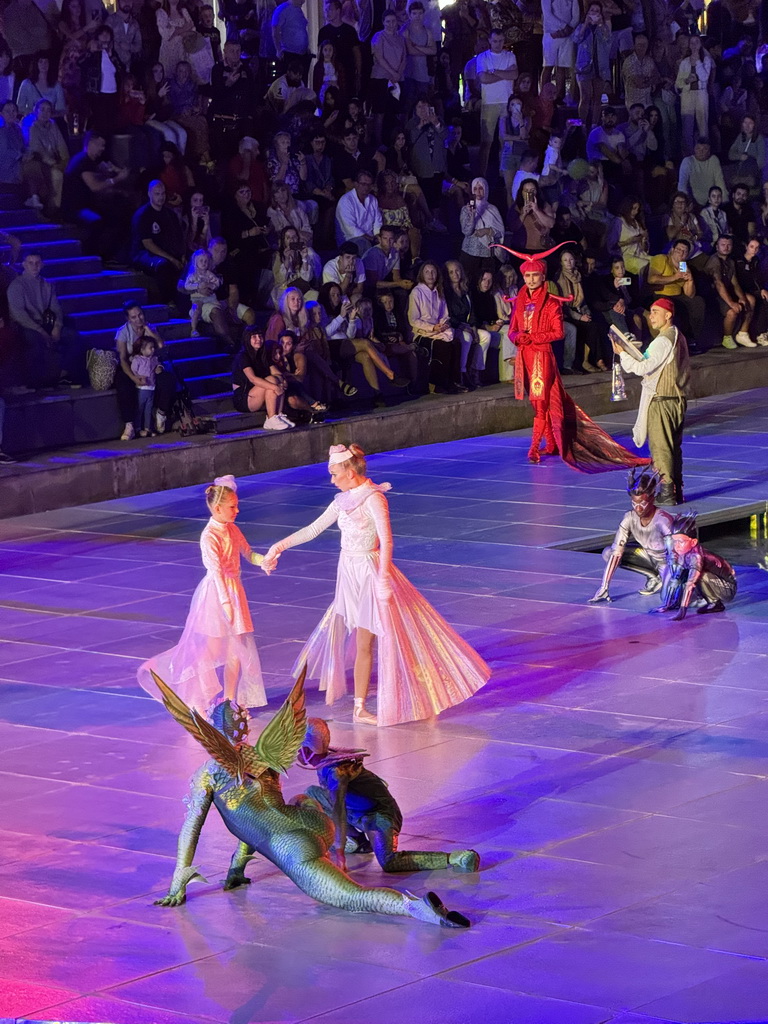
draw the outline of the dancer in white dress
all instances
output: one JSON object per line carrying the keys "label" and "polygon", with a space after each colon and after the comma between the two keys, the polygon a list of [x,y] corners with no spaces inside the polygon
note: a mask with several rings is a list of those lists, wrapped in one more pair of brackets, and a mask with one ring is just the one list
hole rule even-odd
{"label": "dancer in white dress", "polygon": [[137,672],[139,684],[153,697],[162,700],[159,691],[152,679],[152,671],[171,684],[184,702],[203,713],[219,699],[230,699],[245,707],[263,706],[267,703],[251,617],[240,577],[240,557],[259,566],[265,559],[251,549],[235,522],[238,513],[237,486],[233,475],[217,478],[205,491],[211,518],[203,530],[200,540],[203,563],[207,571],[194,593],[183,633],[178,645],[143,663]]}
{"label": "dancer in white dress", "polygon": [[[318,520],[271,546],[261,568],[271,574],[284,550],[311,541],[335,522],[341,531],[341,550],[334,601],[305,645],[296,662],[294,673],[307,661],[309,676],[318,675],[329,705],[346,693],[345,650],[347,634],[355,633],[355,693],[353,722],[385,726],[432,717],[472,696],[490,677],[490,668],[422,596],[392,562],[392,539],[387,500],[384,495],[390,484],[375,485],[367,476],[363,450],[357,446],[331,446],[328,465],[332,482],[340,492]],[[364,708],[372,672],[374,642],[378,639],[377,716]]]}

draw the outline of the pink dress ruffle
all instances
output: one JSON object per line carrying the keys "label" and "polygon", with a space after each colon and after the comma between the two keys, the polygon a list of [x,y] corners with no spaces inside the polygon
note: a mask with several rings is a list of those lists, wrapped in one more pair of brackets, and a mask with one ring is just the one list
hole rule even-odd
{"label": "pink dress ruffle", "polygon": [[[267,703],[258,652],[253,634],[253,627],[245,593],[240,578],[240,558],[252,561],[253,553],[238,527],[233,524],[221,524],[211,519],[204,529],[200,540],[203,563],[207,571],[194,593],[182,636],[176,646],[144,662],[136,672],[140,686],[153,697],[159,700],[160,694],[151,677],[152,670],[175,690],[184,702],[202,712],[224,691],[218,672],[227,664],[237,660],[241,668],[235,698],[242,707],[262,706]],[[228,621],[222,605],[229,600],[233,610],[233,623]]]}
{"label": "pink dress ruffle", "polygon": [[[339,495],[318,520],[281,543],[281,549],[308,541],[337,520],[343,538],[334,600],[303,648],[293,669],[296,676],[306,659],[309,676],[320,678],[320,689],[326,691],[326,702],[330,705],[346,693],[346,652],[348,635],[359,626],[377,635],[377,720],[380,727],[429,718],[471,697],[490,677],[490,668],[390,561],[392,544],[387,502],[380,488],[368,481],[357,488]],[[390,564],[385,580],[391,590],[391,599],[386,599],[380,573],[381,558]]]}

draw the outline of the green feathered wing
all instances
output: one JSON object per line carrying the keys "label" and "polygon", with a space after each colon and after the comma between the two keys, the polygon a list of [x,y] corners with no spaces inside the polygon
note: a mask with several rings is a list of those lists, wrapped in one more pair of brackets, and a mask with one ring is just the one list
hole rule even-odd
{"label": "green feathered wing", "polygon": [[304,684],[306,673],[306,664],[285,702],[265,728],[254,745],[240,744],[236,746],[194,709],[189,708],[166,683],[152,671],[152,676],[161,694],[165,707],[182,727],[186,729],[223,768],[241,784],[246,776],[257,778],[268,769],[284,774],[293,762],[304,739],[306,724]]}

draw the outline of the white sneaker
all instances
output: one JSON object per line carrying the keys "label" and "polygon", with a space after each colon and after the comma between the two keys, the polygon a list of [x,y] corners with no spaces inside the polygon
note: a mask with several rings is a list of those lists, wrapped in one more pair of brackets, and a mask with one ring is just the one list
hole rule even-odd
{"label": "white sneaker", "polygon": [[756,343],[752,340],[746,331],[740,331],[735,336],[735,340],[738,345],[745,347],[756,347]]}
{"label": "white sneaker", "polygon": [[124,441],[129,441],[135,438],[135,429],[132,423],[126,423],[123,433],[120,439]]}
{"label": "white sneaker", "polygon": [[278,416],[274,416],[266,419],[263,425],[263,429],[271,431],[279,431],[288,429],[288,425]]}
{"label": "white sneaker", "polygon": [[759,346],[768,346],[768,333],[762,333],[758,335],[756,341]]}
{"label": "white sneaker", "polygon": [[156,410],[155,415],[156,431],[159,435],[165,433],[167,419],[166,415],[159,410]]}
{"label": "white sneaker", "polygon": [[34,194],[24,203],[25,207],[33,209],[38,211],[44,209],[44,205],[37,194]]}
{"label": "white sneaker", "polygon": [[286,415],[281,413],[282,414],[277,414],[277,418],[281,420],[286,426],[286,427],[290,429],[295,427],[297,425],[293,421],[289,419]]}

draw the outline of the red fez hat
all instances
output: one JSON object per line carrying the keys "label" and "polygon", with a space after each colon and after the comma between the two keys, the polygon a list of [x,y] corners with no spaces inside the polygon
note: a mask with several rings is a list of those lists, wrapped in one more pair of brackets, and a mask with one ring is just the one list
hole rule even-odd
{"label": "red fez hat", "polygon": [[662,297],[655,300],[652,304],[652,306],[658,306],[673,315],[675,311],[675,307],[670,298]]}

